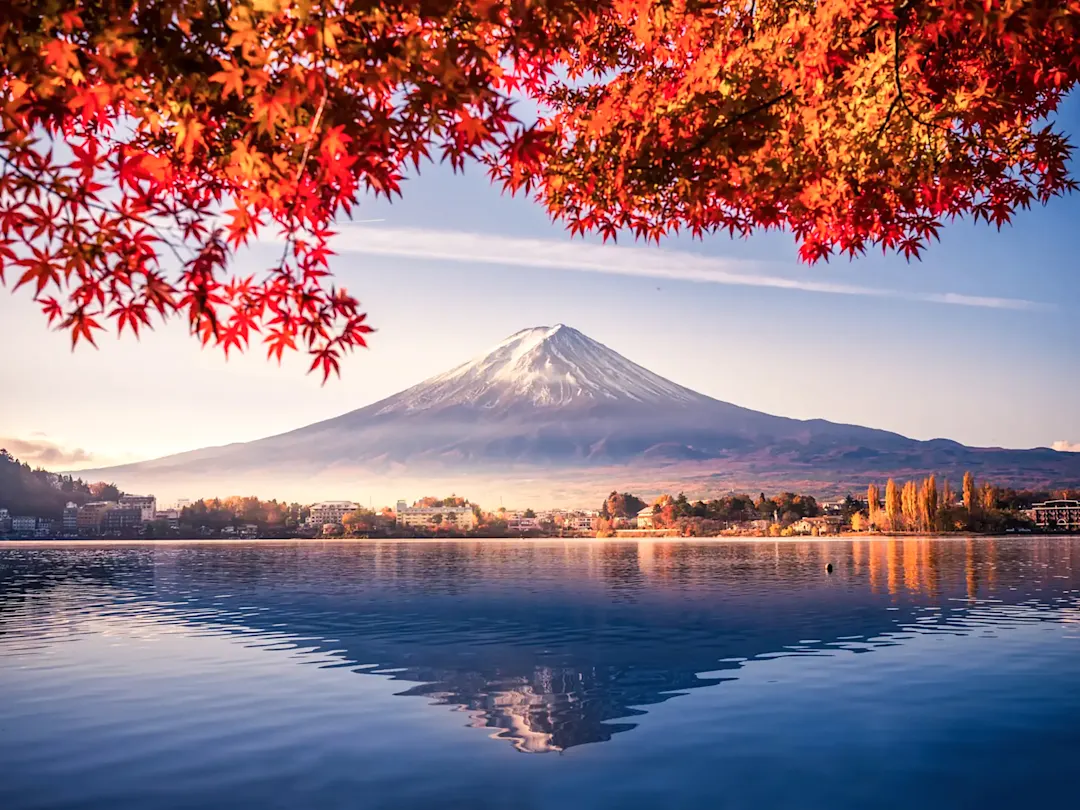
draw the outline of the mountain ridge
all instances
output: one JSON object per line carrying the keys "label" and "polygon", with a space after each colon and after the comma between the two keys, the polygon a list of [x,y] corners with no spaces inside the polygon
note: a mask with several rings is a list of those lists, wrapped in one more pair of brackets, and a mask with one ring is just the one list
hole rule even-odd
{"label": "mountain ridge", "polygon": [[315,423],[254,441],[205,448],[96,472],[114,476],[126,486],[195,487],[200,480],[258,482],[277,491],[298,492],[305,485],[370,487],[388,479],[458,481],[458,491],[479,475],[510,486],[511,478],[567,477],[587,480],[590,470],[604,476],[677,478],[680,468],[689,479],[718,484],[817,480],[822,487],[863,475],[862,486],[874,475],[915,470],[953,475],[966,466],[996,475],[1002,482],[1080,484],[1080,458],[1046,449],[1023,451],[969,447],[947,439],[918,441],[893,432],[817,419],[801,420],[759,412],[701,394],[654,373],[569,326],[560,324],[522,329],[473,359],[373,404]]}

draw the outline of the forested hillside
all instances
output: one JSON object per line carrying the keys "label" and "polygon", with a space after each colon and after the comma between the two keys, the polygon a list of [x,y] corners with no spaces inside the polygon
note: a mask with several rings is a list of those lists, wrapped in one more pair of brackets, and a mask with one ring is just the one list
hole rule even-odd
{"label": "forested hillside", "polygon": [[56,518],[61,516],[66,503],[70,501],[80,504],[93,500],[116,500],[121,493],[115,485],[101,482],[88,483],[68,475],[60,475],[41,469],[34,469],[15,458],[4,449],[0,449],[0,508],[7,508],[12,515],[27,515]]}

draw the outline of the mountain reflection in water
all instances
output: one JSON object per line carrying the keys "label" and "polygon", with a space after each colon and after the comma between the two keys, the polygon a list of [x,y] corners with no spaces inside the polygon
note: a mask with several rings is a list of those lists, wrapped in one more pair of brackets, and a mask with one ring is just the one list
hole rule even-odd
{"label": "mountain reflection in water", "polygon": [[416,683],[399,693],[457,707],[523,752],[544,752],[607,740],[634,727],[645,708],[702,686],[737,677],[744,661],[771,657],[826,654],[835,649],[871,652],[878,646],[902,644],[911,633],[970,633],[999,623],[1076,620],[1080,543],[1054,538],[938,540],[904,538],[842,542],[499,542],[287,544],[167,544],[47,547],[9,546],[0,550],[0,650],[52,641],[80,632],[79,623],[107,621],[144,627],[178,626],[188,631],[296,647],[330,665]]}

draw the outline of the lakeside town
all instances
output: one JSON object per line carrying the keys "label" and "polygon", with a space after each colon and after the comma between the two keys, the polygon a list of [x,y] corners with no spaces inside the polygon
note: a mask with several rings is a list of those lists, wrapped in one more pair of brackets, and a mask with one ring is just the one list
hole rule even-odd
{"label": "lakeside town", "polygon": [[1080,492],[1022,491],[981,482],[967,472],[958,491],[934,476],[900,483],[890,478],[882,491],[871,483],[864,494],[821,502],[811,495],[784,492],[771,497],[732,493],[707,499],[665,494],[647,500],[630,493],[614,491],[595,509],[487,509],[460,496],[426,497],[376,509],[348,499],[303,504],[247,497],[182,500],[162,505],[153,494],[123,493],[113,484],[87,482],[27,466],[0,450],[0,514],[0,539],[219,539],[499,537],[780,537],[886,533],[971,533],[994,534],[1080,531]]}

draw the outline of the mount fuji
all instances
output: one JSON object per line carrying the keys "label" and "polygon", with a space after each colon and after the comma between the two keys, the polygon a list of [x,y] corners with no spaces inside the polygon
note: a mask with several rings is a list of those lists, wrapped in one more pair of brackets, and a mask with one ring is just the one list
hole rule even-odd
{"label": "mount fuji", "polygon": [[972,448],[947,440],[917,441],[892,432],[824,421],[777,417],[714,399],[660,377],[573,328],[561,325],[523,329],[481,356],[372,405],[300,429],[256,441],[196,450],[149,461],[95,471],[131,491],[204,495],[244,492],[291,497],[337,497],[360,491],[387,498],[415,488],[451,488],[473,496],[588,500],[615,487],[635,485],[647,493],[669,485],[705,494],[736,488],[759,489],[796,488],[827,495],[861,490],[871,478],[936,473],[958,479],[965,468],[1015,486],[1080,485],[1080,455],[1041,449]]}

